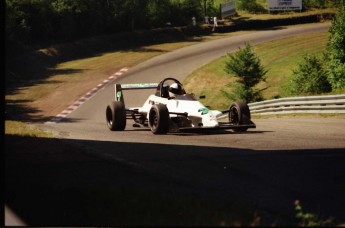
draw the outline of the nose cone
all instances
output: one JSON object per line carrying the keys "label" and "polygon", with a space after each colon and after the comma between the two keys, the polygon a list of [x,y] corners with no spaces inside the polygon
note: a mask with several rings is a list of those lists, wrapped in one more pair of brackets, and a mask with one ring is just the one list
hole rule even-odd
{"label": "nose cone", "polygon": [[204,128],[205,127],[218,127],[219,125],[219,124],[215,115],[211,112],[207,113],[209,114],[204,115],[202,120]]}

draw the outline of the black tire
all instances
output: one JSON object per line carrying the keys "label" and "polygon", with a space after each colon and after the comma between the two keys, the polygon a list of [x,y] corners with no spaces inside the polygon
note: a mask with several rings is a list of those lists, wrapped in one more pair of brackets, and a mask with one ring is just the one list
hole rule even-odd
{"label": "black tire", "polygon": [[[230,105],[229,110],[228,116],[230,124],[239,125],[246,124],[251,117],[250,116],[250,111],[248,105],[244,102],[240,101],[236,101]],[[245,127],[238,127],[240,128],[235,128],[232,130],[242,132],[240,131],[245,131],[249,128]]]}
{"label": "black tire", "polygon": [[151,130],[153,134],[165,134],[168,132],[169,128],[169,112],[166,106],[162,104],[158,104],[152,106],[149,113],[149,125]]}
{"label": "black tire", "polygon": [[106,109],[106,120],[108,128],[112,131],[122,131],[125,129],[126,125],[126,113],[125,108],[123,102],[117,101],[115,101],[108,105]]}

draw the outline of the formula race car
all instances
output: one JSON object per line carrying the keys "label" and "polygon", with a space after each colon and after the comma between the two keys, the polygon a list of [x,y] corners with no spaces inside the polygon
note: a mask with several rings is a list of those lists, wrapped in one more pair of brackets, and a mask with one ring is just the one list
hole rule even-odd
{"label": "formula race car", "polygon": [[[248,106],[245,102],[237,101],[231,104],[228,110],[221,111],[215,110],[210,110],[197,100],[194,95],[186,93],[181,83],[177,80],[173,78],[166,78],[159,83],[135,84],[115,84],[115,101],[111,102],[106,108],[106,121],[108,128],[112,131],[123,131],[126,127],[127,119],[134,119],[133,127],[149,127],[153,134],[165,134],[169,132],[179,132],[183,130],[194,129],[231,129],[234,131],[245,131],[249,128],[255,128],[256,126],[251,120],[250,111]],[[135,89],[156,89],[155,94],[150,95],[142,107],[136,107],[126,108],[124,100],[123,90],[133,90]],[[225,122],[221,121],[225,116]]]}

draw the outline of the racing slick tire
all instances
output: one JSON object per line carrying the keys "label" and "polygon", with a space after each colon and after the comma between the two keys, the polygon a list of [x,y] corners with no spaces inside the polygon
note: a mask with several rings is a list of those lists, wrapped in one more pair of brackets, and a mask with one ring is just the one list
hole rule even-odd
{"label": "racing slick tire", "polygon": [[169,112],[166,106],[167,105],[160,104],[156,104],[151,107],[149,114],[149,125],[151,130],[153,134],[165,134],[168,132],[169,128]]}
{"label": "racing slick tire", "polygon": [[108,128],[112,131],[122,131],[125,129],[126,125],[126,113],[125,108],[123,102],[117,101],[115,101],[108,105],[106,109],[106,120]]}
{"label": "racing slick tire", "polygon": [[[236,101],[231,104],[229,108],[229,112],[228,115],[229,121],[231,124],[238,125],[246,124],[248,121],[246,120],[250,120],[250,111],[248,106],[245,102],[241,101]],[[234,128],[233,131],[240,132],[246,131],[249,128],[245,127],[237,127],[239,128]]]}

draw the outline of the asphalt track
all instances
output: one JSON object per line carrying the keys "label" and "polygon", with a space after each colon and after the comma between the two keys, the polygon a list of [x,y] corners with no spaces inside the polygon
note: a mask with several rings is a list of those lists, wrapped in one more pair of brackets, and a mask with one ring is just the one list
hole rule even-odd
{"label": "asphalt track", "polygon": [[[110,132],[105,123],[105,107],[113,98],[113,83],[137,83],[158,82],[166,77],[174,77],[182,81],[184,77],[197,68],[244,45],[244,41],[248,41],[253,45],[287,37],[328,30],[330,23],[321,23],[285,28],[270,29],[194,45],[158,56],[131,68],[120,78],[108,84],[80,107],[58,123],[43,124],[42,127],[55,133],[57,138],[48,143],[52,145],[66,141],[84,148],[84,152],[72,153],[64,156],[75,156],[76,161],[71,159],[66,163],[56,163],[43,152],[34,155],[43,162],[38,166],[25,165],[21,174],[10,172],[10,180],[23,178],[24,183],[34,176],[37,184],[53,190],[45,194],[45,201],[41,200],[40,204],[30,199],[31,196],[19,191],[14,184],[9,187],[15,196],[26,200],[27,205],[37,203],[37,212],[23,212],[19,215],[30,225],[68,225],[100,225],[104,226],[123,225],[214,225],[219,223],[194,223],[190,220],[181,220],[173,211],[163,218],[156,214],[160,209],[154,210],[151,222],[141,219],[133,212],[133,208],[126,208],[120,213],[131,215],[130,219],[111,217],[102,214],[94,220],[90,219],[99,211],[88,208],[89,220],[85,218],[87,197],[83,198],[90,186],[99,186],[102,190],[105,186],[121,187],[140,196],[144,191],[151,191],[163,194],[192,198],[198,201],[209,201],[218,206],[208,208],[211,213],[221,210],[235,198],[247,203],[256,208],[261,218],[261,225],[291,225],[294,216],[293,203],[298,198],[308,211],[316,214],[335,217],[338,224],[345,222],[345,186],[344,182],[345,178],[345,116],[331,118],[309,117],[290,117],[253,119],[258,128],[242,133],[228,131],[180,133],[161,135],[154,135],[146,128],[133,128],[129,122],[124,132]],[[150,92],[125,92],[125,101],[127,106],[141,106]],[[75,205],[68,201],[69,208],[61,206],[52,207],[46,201],[58,204],[66,201],[64,194],[78,198]],[[56,192],[74,185],[81,193]],[[12,209],[20,208],[20,202],[12,201]],[[7,164],[15,170],[18,164]],[[43,172],[36,167],[44,167],[47,171]],[[119,197],[126,197],[125,191],[121,193]],[[53,154],[62,160],[63,155]],[[90,156],[98,161],[91,163]],[[33,160],[33,165],[40,162]],[[106,207],[117,207],[115,204]],[[54,195],[53,200],[48,195]]]}

